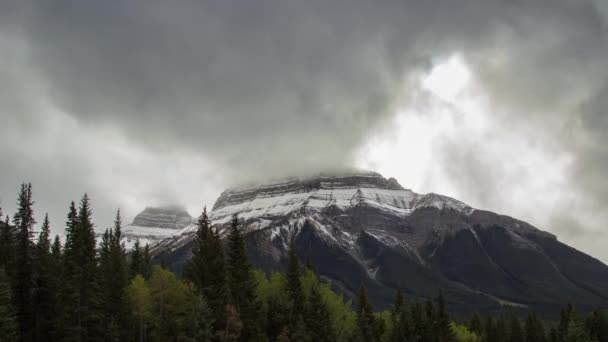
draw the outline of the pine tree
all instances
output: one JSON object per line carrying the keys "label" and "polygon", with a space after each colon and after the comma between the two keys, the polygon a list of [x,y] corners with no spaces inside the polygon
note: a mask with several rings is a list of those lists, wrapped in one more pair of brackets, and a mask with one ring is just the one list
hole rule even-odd
{"label": "pine tree", "polygon": [[194,316],[193,314],[194,321],[192,322],[193,332],[193,337],[194,341],[201,342],[206,342],[211,341],[213,335],[213,324],[214,320],[211,312],[203,296],[198,296],[195,304],[194,305]]}
{"label": "pine tree", "polygon": [[538,318],[535,313],[530,313],[527,318],[525,324],[525,328],[526,342],[545,342],[546,340],[544,328],[542,322]]}
{"label": "pine tree", "polygon": [[489,342],[494,342],[498,340],[499,339],[498,332],[496,328],[496,323],[493,317],[489,316],[486,319],[484,326],[484,341]]}
{"label": "pine tree", "polygon": [[36,223],[33,216],[33,202],[32,197],[31,184],[22,183],[18,199],[18,208],[14,218],[13,222],[17,230],[15,255],[16,265],[20,266],[16,268],[15,287],[15,298],[20,336],[22,341],[27,342],[33,340],[34,319],[33,300],[33,292],[34,284],[33,273],[34,269],[33,260],[34,253],[31,241],[33,225]]}
{"label": "pine tree", "polygon": [[143,250],[142,257],[141,273],[147,281],[150,277],[152,272],[152,261],[149,246],[150,245],[146,243]]}
{"label": "pine tree", "polygon": [[505,342],[507,341],[508,333],[508,329],[507,324],[503,315],[501,314],[496,318],[495,325],[496,334],[497,338],[496,342]]}
{"label": "pine tree", "polygon": [[360,341],[365,342],[379,341],[379,335],[377,329],[377,324],[375,319],[372,305],[369,303],[366,288],[362,286],[359,292],[359,301],[357,313],[357,320],[358,336]]}
{"label": "pine tree", "polygon": [[130,255],[130,259],[129,268],[130,279],[134,278],[137,275],[142,273],[142,266],[143,262],[142,257],[142,252],[140,246],[139,239],[136,239],[131,251]]}
{"label": "pine tree", "polygon": [[557,332],[559,341],[567,342],[565,339],[568,334],[568,329],[573,318],[574,312],[574,306],[569,302],[566,306],[561,308],[560,315],[560,320]]}
{"label": "pine tree", "polygon": [[511,318],[510,331],[509,338],[508,342],[519,342],[523,341],[523,332],[519,320],[514,314]]}
{"label": "pine tree", "polygon": [[483,332],[483,328],[482,326],[481,319],[478,312],[474,312],[474,313],[469,323],[469,330],[473,332],[479,336],[481,336]]}
{"label": "pine tree", "polygon": [[12,342],[17,341],[17,329],[16,314],[11,293],[11,287],[3,267],[0,265],[0,341]]}
{"label": "pine tree", "polygon": [[52,341],[57,332],[56,322],[56,318],[58,314],[57,299],[56,297],[59,284],[59,275],[57,271],[55,260],[51,254],[50,225],[47,213],[44,219],[35,249],[36,260],[35,267],[35,287],[33,295],[34,301],[34,307],[36,308],[34,337],[36,341]]}
{"label": "pine tree", "polygon": [[410,313],[412,328],[411,327],[412,332],[411,336],[412,340],[417,341],[427,341],[430,339],[425,335],[427,334],[426,329],[427,324],[425,318],[424,309],[421,303],[415,302],[411,307],[411,313]]}
{"label": "pine tree", "polygon": [[437,314],[436,327],[437,341],[442,342],[448,342],[455,341],[455,337],[451,328],[449,316],[446,305],[442,290],[439,290],[437,301]]}
{"label": "pine tree", "polygon": [[295,238],[292,236],[289,243],[288,252],[288,264],[286,276],[287,278],[287,292],[290,300],[291,308],[289,327],[291,332],[295,332],[299,321],[303,318],[305,298],[300,278],[301,274],[300,266],[296,251]]}
{"label": "pine tree", "polygon": [[[15,268],[15,256],[16,234],[14,227],[11,226],[9,217],[7,216],[5,222],[0,222],[0,267],[3,267],[10,284],[12,288],[14,284]],[[2,219],[1,212],[0,213],[0,219]]]}
{"label": "pine tree", "polygon": [[425,305],[425,321],[424,329],[425,331],[423,335],[423,341],[435,341],[437,338],[437,328],[436,330],[437,317],[434,306],[430,298],[427,297]]}
{"label": "pine tree", "polygon": [[312,341],[327,342],[336,341],[332,325],[332,320],[328,308],[320,291],[320,285],[317,283],[312,286],[307,311],[305,322],[306,327],[312,340]]}
{"label": "pine tree", "polygon": [[406,340],[410,338],[412,334],[411,328],[411,324],[409,316],[405,306],[404,298],[400,290],[398,290],[395,299],[393,307],[391,311],[391,317],[393,329],[390,337],[390,341],[397,342]]}
{"label": "pine tree", "polygon": [[225,309],[227,302],[226,277],[223,247],[218,233],[211,228],[211,223],[208,218],[206,208],[205,207],[201,216],[197,222],[197,230],[192,251],[192,257],[184,269],[185,277],[191,280],[195,286],[199,289],[209,307],[215,320],[213,325],[215,330],[221,330],[225,325]]}
{"label": "pine tree", "polygon": [[102,319],[97,261],[96,255],[94,227],[91,218],[91,210],[88,196],[84,194],[77,212],[73,202],[71,203],[66,230],[66,244],[64,252],[64,284],[62,288],[62,307],[63,311],[62,324],[62,333],[64,341],[93,341],[101,338],[103,334],[100,323]]}
{"label": "pine tree", "polygon": [[241,341],[254,341],[259,339],[260,331],[258,317],[260,310],[260,304],[256,296],[256,288],[257,284],[254,276],[252,267],[248,258],[246,250],[245,241],[241,235],[239,228],[238,217],[235,215],[232,220],[230,231],[228,238],[228,261],[227,263],[228,283],[232,302],[239,313],[240,319],[243,325],[241,336]]}

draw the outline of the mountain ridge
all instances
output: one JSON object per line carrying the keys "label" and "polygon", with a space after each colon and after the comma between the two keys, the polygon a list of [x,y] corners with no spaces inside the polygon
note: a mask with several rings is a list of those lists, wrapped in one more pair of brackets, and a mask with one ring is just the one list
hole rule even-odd
{"label": "mountain ridge", "polygon": [[[228,189],[221,194],[209,215],[214,226],[224,235],[233,215],[237,214],[247,240],[250,256],[256,266],[267,272],[284,269],[288,239],[295,236],[298,253],[302,258],[311,258],[319,273],[350,298],[362,284],[368,287],[372,301],[381,307],[389,304],[397,288],[416,298],[423,298],[439,288],[444,289],[448,303],[455,310],[495,310],[506,305],[512,308],[530,306],[547,310],[570,298],[584,307],[608,300],[608,267],[599,261],[559,242],[555,235],[540,230],[527,223],[508,216],[473,208],[455,199],[437,194],[418,194],[401,186],[396,180],[387,179],[376,173],[308,177],[253,187]],[[155,256],[170,259],[178,269],[188,257],[196,225],[191,224],[172,237],[161,240],[153,248]],[[573,255],[571,260],[563,255]]]}

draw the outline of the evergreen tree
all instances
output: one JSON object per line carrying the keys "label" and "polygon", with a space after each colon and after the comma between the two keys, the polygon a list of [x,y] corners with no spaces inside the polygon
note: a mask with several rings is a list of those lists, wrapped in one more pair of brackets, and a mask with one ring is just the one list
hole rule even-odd
{"label": "evergreen tree", "polygon": [[359,301],[357,313],[357,319],[358,337],[360,341],[365,342],[374,342],[380,340],[380,335],[378,331],[378,324],[374,316],[374,312],[371,303],[369,303],[366,288],[362,286],[359,292]]}
{"label": "evergreen tree", "polygon": [[33,225],[36,223],[33,216],[33,202],[32,197],[31,184],[22,183],[18,199],[18,207],[13,222],[17,230],[15,255],[17,268],[16,267],[15,286],[15,298],[19,330],[22,341],[27,342],[33,340],[34,321],[33,296],[34,281],[33,276],[34,267],[33,262],[34,253],[31,241]]}
{"label": "evergreen tree", "polygon": [[196,302],[194,306],[194,316],[193,314],[194,321],[192,322],[193,332],[193,340],[197,342],[206,342],[211,341],[214,335],[213,328],[213,324],[214,320],[211,311],[206,302],[203,296],[198,296]]}
{"label": "evergreen tree", "polygon": [[149,279],[151,275],[152,271],[152,261],[149,246],[150,245],[146,243],[143,250],[142,257],[141,273],[144,277],[145,279]]}
{"label": "evergreen tree", "polygon": [[142,252],[140,246],[139,239],[136,239],[131,251],[130,256],[129,272],[131,280],[132,278],[141,273],[143,277],[142,271],[143,267],[142,268],[143,263]]}
{"label": "evergreen tree", "polygon": [[287,278],[287,292],[290,301],[291,309],[289,328],[292,333],[296,332],[297,325],[303,317],[305,297],[302,287],[301,280],[300,281],[301,272],[295,244],[295,238],[292,236],[289,243],[288,252],[288,264],[286,276]]}
{"label": "evergreen tree", "polygon": [[407,340],[411,336],[409,317],[405,305],[403,296],[400,290],[398,290],[395,299],[393,307],[391,311],[392,331],[390,335],[390,341],[394,342],[398,342]]}
{"label": "evergreen tree", "polygon": [[17,341],[17,329],[16,314],[11,293],[10,284],[3,267],[0,265],[0,341],[13,342]]}
{"label": "evergreen tree", "polygon": [[501,314],[496,318],[495,325],[496,334],[497,338],[496,342],[506,342],[508,337],[508,333],[509,329],[508,329],[506,321],[503,315]]}
{"label": "evergreen tree", "polygon": [[305,323],[311,339],[312,341],[327,342],[336,341],[332,325],[332,320],[326,303],[320,291],[319,284],[317,283],[312,286],[307,311]]}
{"label": "evergreen tree", "polygon": [[482,336],[483,332],[483,328],[482,326],[481,319],[478,312],[474,312],[474,313],[469,323],[469,327],[470,331],[474,332],[477,336]]}
{"label": "evergreen tree", "polygon": [[211,223],[207,215],[206,206],[197,222],[197,230],[192,251],[192,257],[185,268],[185,277],[191,280],[201,293],[211,312],[215,320],[213,326],[216,331],[224,328],[225,324],[225,312],[227,301],[226,276],[225,269],[224,252],[219,233],[211,228]]}
{"label": "evergreen tree", "polygon": [[100,296],[97,261],[96,256],[94,227],[91,218],[91,210],[88,196],[84,194],[77,212],[73,202],[71,203],[66,230],[66,243],[64,253],[64,284],[62,288],[62,307],[63,311],[62,324],[62,333],[64,341],[92,341],[99,340],[103,334],[101,330],[102,313],[100,309]]}
{"label": "evergreen tree", "polygon": [[422,341],[435,341],[437,337],[437,332],[436,325],[437,319],[435,309],[431,300],[428,296],[425,305],[425,317],[424,332]]}
{"label": "evergreen tree", "polygon": [[525,324],[525,328],[526,342],[545,342],[546,340],[544,328],[542,322],[538,318],[535,313],[530,313],[527,318]]}
{"label": "evergreen tree", "polygon": [[412,327],[411,339],[415,341],[429,341],[426,329],[427,323],[425,318],[424,309],[421,303],[415,302],[411,307],[411,312],[410,314]]}
{"label": "evergreen tree", "polygon": [[569,302],[566,306],[561,308],[560,315],[560,321],[558,326],[557,335],[559,341],[567,342],[565,339],[568,334],[568,329],[573,318],[574,314],[574,306]]}
{"label": "evergreen tree", "polygon": [[47,213],[44,219],[35,249],[36,258],[35,269],[35,287],[33,297],[35,312],[35,325],[34,336],[36,341],[52,341],[57,334],[56,319],[58,314],[57,299],[57,294],[59,282],[59,274],[57,269],[55,260],[51,254],[50,225]]}
{"label": "evergreen tree", "polygon": [[499,340],[498,332],[496,327],[496,323],[493,317],[489,316],[487,316],[484,325],[484,341],[487,342],[494,342]]}
{"label": "evergreen tree", "polygon": [[436,327],[435,327],[437,339],[438,342],[448,342],[455,341],[455,337],[451,328],[451,324],[450,320],[442,290],[439,290],[437,301],[437,312]]}
{"label": "evergreen tree", "polygon": [[253,270],[247,255],[245,241],[242,236],[239,229],[238,217],[235,215],[232,220],[230,231],[228,238],[228,260],[227,265],[228,281],[228,285],[230,292],[231,300],[238,312],[243,326],[240,337],[242,341],[254,341],[260,339],[260,330],[258,321],[260,310],[260,304],[256,296],[256,288],[257,284],[254,275]]}
{"label": "evergreen tree", "polygon": [[[0,266],[4,268],[7,277],[11,286],[11,288],[14,283],[15,267],[15,246],[16,242],[15,240],[16,236],[14,228],[10,224],[10,220],[7,215],[5,223],[0,221]],[[2,219],[2,214],[0,209],[0,220]]]}
{"label": "evergreen tree", "polygon": [[513,315],[511,318],[510,330],[509,337],[509,342],[519,342],[523,341],[523,333],[519,319],[515,316]]}

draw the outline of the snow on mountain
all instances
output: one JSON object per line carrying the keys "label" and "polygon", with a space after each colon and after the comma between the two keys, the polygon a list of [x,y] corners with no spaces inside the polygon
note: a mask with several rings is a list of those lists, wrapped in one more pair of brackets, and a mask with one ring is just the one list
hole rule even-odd
{"label": "snow on mountain", "polygon": [[147,244],[151,245],[162,239],[174,236],[181,231],[182,228],[186,227],[192,223],[193,219],[190,215],[184,208],[176,206],[168,206],[164,207],[146,207],[141,213],[136,216],[131,224],[123,228],[124,241],[127,249],[131,249],[137,239],[142,247]]}

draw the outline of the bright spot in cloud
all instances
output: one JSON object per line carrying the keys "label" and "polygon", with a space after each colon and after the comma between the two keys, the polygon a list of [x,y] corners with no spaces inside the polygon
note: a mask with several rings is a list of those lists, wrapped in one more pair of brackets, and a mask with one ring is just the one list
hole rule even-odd
{"label": "bright spot in cloud", "polygon": [[457,55],[454,55],[446,61],[435,66],[427,76],[423,78],[422,83],[423,89],[427,90],[434,94],[442,100],[449,103],[454,103],[463,92],[468,85],[471,79],[471,72],[463,62],[462,58]]}

